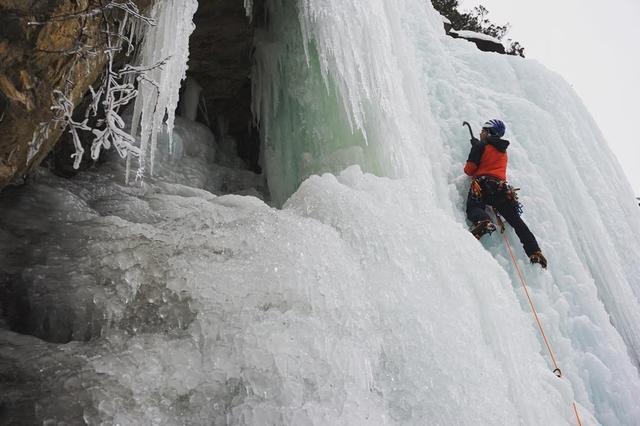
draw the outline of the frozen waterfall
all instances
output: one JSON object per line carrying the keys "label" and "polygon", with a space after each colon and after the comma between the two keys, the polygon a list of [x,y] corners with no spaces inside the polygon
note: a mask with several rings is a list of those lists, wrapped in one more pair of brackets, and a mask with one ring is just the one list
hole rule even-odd
{"label": "frozen waterfall", "polygon": [[[216,165],[216,140],[204,126],[177,118],[171,151],[159,140],[155,177],[138,186],[123,186],[121,165],[112,162],[69,181],[43,172],[26,188],[10,188],[0,195],[0,285],[10,297],[0,305],[6,319],[0,322],[0,387],[0,421],[37,405],[26,421],[100,424],[395,425],[575,425],[574,401],[584,425],[636,425],[640,419],[640,215],[631,188],[591,116],[567,82],[535,61],[478,51],[472,43],[445,36],[440,15],[425,0],[267,0],[268,25],[256,34],[253,109],[261,128],[263,165],[273,205],[258,199],[265,185],[261,176]],[[479,124],[492,117],[504,119],[511,144],[508,178],[520,191],[525,218],[550,261],[548,271],[529,265],[512,230],[507,231],[565,378],[557,379],[502,239],[497,233],[478,242],[467,230],[463,205],[470,181],[461,171],[470,146],[463,120]]]}

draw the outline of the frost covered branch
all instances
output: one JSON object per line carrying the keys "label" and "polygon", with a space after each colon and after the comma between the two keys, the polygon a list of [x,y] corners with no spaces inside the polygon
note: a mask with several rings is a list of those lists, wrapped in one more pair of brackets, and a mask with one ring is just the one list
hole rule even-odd
{"label": "frost covered branch", "polygon": [[[128,183],[132,156],[138,160],[138,178],[143,176],[149,163],[149,173],[153,175],[153,166],[158,132],[168,131],[171,146],[171,136],[180,85],[186,75],[189,37],[194,28],[192,20],[198,5],[197,0],[156,0],[152,14],[153,18],[142,15],[133,0],[100,0],[100,7],[93,6],[75,14],[55,17],[51,21],[67,19],[86,19],[100,14],[100,33],[103,38],[102,44],[94,49],[98,55],[106,55],[105,73],[97,88],[90,88],[91,99],[83,120],[74,121],[71,114],[74,108],[71,98],[73,65],[70,69],[65,86],[56,95],[55,109],[58,115],[52,121],[69,125],[75,147],[74,168],[78,168],[84,152],[80,143],[80,131],[91,131],[93,138],[91,145],[91,157],[96,160],[102,150],[114,146],[120,155],[126,158],[127,170],[125,179]],[[95,52],[81,41],[63,53],[73,55],[75,62]],[[126,65],[118,70],[114,68],[118,54],[131,56],[139,45],[136,61],[137,65]],[[35,133],[31,148],[36,154],[42,138],[47,138],[49,134],[49,124],[42,124]],[[127,129],[120,110],[135,98],[131,131]],[[140,126],[140,139],[135,138]],[[144,27],[144,38],[140,31]]]}
{"label": "frost covered branch", "polygon": [[92,18],[99,14],[103,14],[107,11],[117,9],[124,11],[128,15],[145,22],[150,25],[155,25],[155,21],[151,18],[144,15],[140,12],[138,6],[131,0],[122,1],[112,0],[108,3],[103,5],[101,1],[96,2],[92,5],[89,5],[84,9],[78,12],[54,16],[42,21],[32,21],[28,22],[28,25],[45,25],[49,23],[65,21],[74,19],[87,18]]}
{"label": "frost covered branch", "polygon": [[[90,87],[90,91],[92,98],[82,121],[72,119],[75,106],[69,96],[74,85],[71,66],[62,90],[54,89],[54,104],[51,109],[55,113],[50,122],[40,124],[32,139],[28,159],[29,163],[38,151],[44,139],[48,138],[51,124],[60,124],[68,129],[74,142],[75,151],[71,156],[74,160],[73,167],[78,170],[85,151],[80,138],[80,131],[91,132],[94,136],[91,146],[91,159],[97,159],[102,149],[108,149],[113,145],[122,157],[132,154],[138,156],[141,151],[135,145],[135,138],[125,130],[125,123],[120,114],[120,109],[136,97],[138,92],[133,84],[121,82],[125,74],[136,74],[141,77],[146,70],[128,66],[123,67],[124,73],[114,70],[114,57],[123,50],[128,57],[134,51],[133,37],[136,30],[134,21],[142,22],[148,25],[156,25],[154,20],[141,14],[137,6],[132,0],[122,1],[111,0],[107,3],[72,14],[56,16],[45,22],[32,22],[31,24],[42,24],[70,19],[82,20],[80,34],[72,49],[47,53],[61,53],[74,56],[74,61],[96,56],[101,53],[107,55],[107,64],[105,74],[97,91]],[[98,47],[84,44],[86,19],[102,13],[100,33],[105,37],[104,45]],[[123,11],[122,17],[116,20],[108,12],[114,10]],[[90,117],[98,117],[101,111],[105,118],[98,119],[93,126],[89,125]]]}
{"label": "frost covered branch", "polygon": [[144,74],[149,71],[164,66],[166,60],[151,67],[141,67],[126,65],[120,70],[116,72],[113,68],[113,49],[108,51],[109,61],[104,83],[97,92],[91,88],[93,99],[87,111],[87,115],[97,116],[100,104],[103,108],[105,115],[104,119],[98,121],[98,126],[104,125],[104,129],[93,129],[92,132],[95,136],[91,150],[92,159],[98,159],[101,149],[108,149],[113,145],[122,158],[126,158],[128,154],[140,156],[140,149],[134,145],[135,137],[125,131],[125,123],[119,113],[120,108],[125,106],[137,96],[138,92],[133,83],[129,82],[121,82],[125,76],[136,75],[136,81],[143,79],[150,81]]}
{"label": "frost covered branch", "polygon": [[116,8],[124,11],[126,15],[134,18],[149,25],[153,26],[157,25],[155,20],[140,13],[138,6],[131,0],[124,2],[120,2],[112,0],[110,3],[104,6],[104,9]]}
{"label": "frost covered branch", "polygon": [[121,76],[128,74],[143,74],[147,72],[151,71],[155,69],[162,69],[167,62],[169,61],[170,57],[164,59],[151,66],[133,66],[129,64],[126,65],[117,73]]}

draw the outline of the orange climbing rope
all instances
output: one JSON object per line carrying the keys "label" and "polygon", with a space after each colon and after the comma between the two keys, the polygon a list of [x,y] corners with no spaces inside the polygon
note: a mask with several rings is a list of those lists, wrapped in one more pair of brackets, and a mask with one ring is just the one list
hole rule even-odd
{"label": "orange climbing rope", "polygon": [[[536,322],[552,361],[554,368],[553,373],[558,377],[562,377],[562,373],[559,367],[554,353],[550,345],[543,328],[527,286],[526,281],[518,265],[510,243],[505,233],[502,234],[512,260],[521,282],[534,316]],[[499,221],[502,222],[501,218]]]}
{"label": "orange climbing rope", "polygon": [[578,426],[582,426],[582,423],[579,415],[578,412],[575,401],[574,400],[572,404],[574,413],[575,414],[578,425]]}
{"label": "orange climbing rope", "polygon": [[[523,274],[516,260],[510,243],[505,233],[505,227],[504,223],[496,210],[494,208],[494,213],[501,230],[502,235],[507,247],[514,266],[518,274],[539,330],[552,361],[554,368],[553,372],[558,378],[562,378],[562,372],[559,367],[554,353],[550,345],[541,323]],[[582,426],[582,424],[575,401],[573,401],[572,406],[578,425],[578,426]]]}

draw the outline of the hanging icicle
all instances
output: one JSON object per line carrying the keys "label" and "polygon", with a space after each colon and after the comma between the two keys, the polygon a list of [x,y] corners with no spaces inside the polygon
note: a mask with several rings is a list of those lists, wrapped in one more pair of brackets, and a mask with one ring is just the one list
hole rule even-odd
{"label": "hanging icicle", "polygon": [[132,125],[132,135],[140,134],[140,150],[138,178],[147,174],[152,175],[158,132],[168,131],[170,146],[172,142],[171,137],[181,82],[186,76],[187,64],[189,53],[189,38],[194,29],[193,18],[198,6],[197,0],[160,0],[154,6],[151,16],[157,22],[156,26],[148,28],[144,35],[137,66],[146,71],[138,75],[138,94],[135,104]]}

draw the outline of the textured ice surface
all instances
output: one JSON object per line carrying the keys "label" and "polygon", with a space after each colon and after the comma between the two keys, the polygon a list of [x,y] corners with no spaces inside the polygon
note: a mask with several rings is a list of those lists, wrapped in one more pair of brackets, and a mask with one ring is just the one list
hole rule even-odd
{"label": "textured ice surface", "polygon": [[[88,174],[75,182],[43,175],[29,189],[29,199],[23,199],[20,191],[5,193],[1,218],[20,225],[11,231],[14,252],[29,252],[26,247],[36,245],[43,258],[4,260],[1,270],[19,274],[33,311],[30,322],[49,325],[77,342],[28,352],[37,362],[56,372],[31,379],[32,387],[55,390],[34,398],[47,409],[40,412],[39,420],[67,418],[80,410],[92,422],[131,424],[151,423],[244,424],[349,424],[422,423],[426,418],[442,422],[516,423],[524,411],[530,424],[563,424],[572,395],[567,383],[557,380],[545,366],[527,316],[520,310],[507,276],[486,252],[477,249],[466,259],[487,264],[480,275],[454,261],[434,265],[428,252],[434,247],[451,260],[478,244],[461,225],[435,210],[424,228],[424,203],[413,183],[374,177],[351,167],[337,179],[330,175],[310,179],[288,203],[286,210],[275,210],[254,197],[214,196],[203,191],[166,183],[141,189],[120,186],[107,177]],[[32,368],[19,355],[34,343],[2,331],[3,361],[25,376]],[[39,206],[47,208],[49,221],[19,221]],[[57,409],[55,401],[73,394],[82,402]],[[48,365],[48,356],[62,350],[57,366]],[[43,328],[30,331],[53,341]],[[69,392],[61,381],[75,384]]]}
{"label": "textured ice surface", "polygon": [[[83,418],[90,424],[309,424],[576,425],[571,405],[575,399],[584,425],[635,425],[640,417],[638,364],[640,311],[640,215],[628,183],[589,114],[566,82],[535,62],[477,51],[471,44],[444,36],[440,16],[423,0],[316,0],[269,2],[271,27],[257,37],[255,109],[260,116],[267,174],[278,210],[255,197],[220,194],[235,186],[260,189],[260,177],[211,165],[219,154],[211,135],[200,127],[176,122],[174,151],[159,151],[158,177],[138,187],[120,185],[122,173],[107,166],[67,181],[43,173],[26,188],[8,188],[0,198],[0,267],[5,326],[47,340],[0,330],[0,382],[1,420],[25,414],[35,423]],[[462,120],[480,123],[495,116],[506,120],[511,143],[509,177],[521,190],[525,216],[551,262],[548,272],[527,264],[512,231],[508,232],[566,379],[556,378],[499,234],[478,242],[467,232],[462,211],[469,180],[460,173],[470,145]]]}
{"label": "textured ice surface", "polygon": [[240,158],[221,149],[210,130],[202,124],[190,121],[181,117],[176,117],[175,126],[172,132],[172,148],[170,149],[169,138],[166,130],[158,135],[156,170],[156,181],[161,181],[175,183],[191,187],[205,189],[216,194],[224,194],[228,193],[253,195],[263,198],[266,190],[266,184],[263,177],[243,168],[229,167],[231,165],[239,166],[244,164]]}

